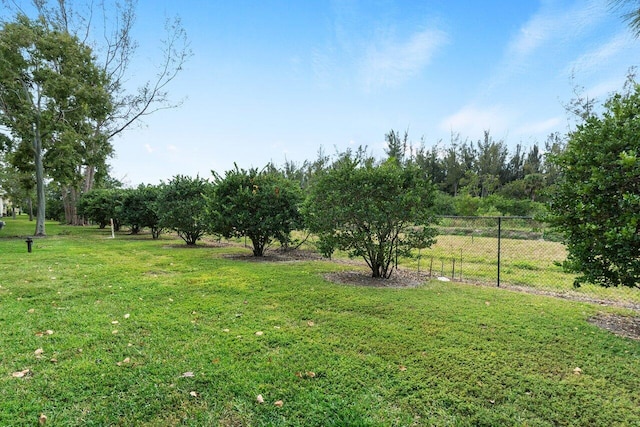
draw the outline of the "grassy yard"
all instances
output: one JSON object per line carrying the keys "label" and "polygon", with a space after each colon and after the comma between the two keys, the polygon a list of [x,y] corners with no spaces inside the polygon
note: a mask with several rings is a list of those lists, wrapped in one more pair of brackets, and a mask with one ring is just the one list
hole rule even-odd
{"label": "grassy yard", "polygon": [[251,253],[242,247],[206,245],[190,248],[168,235],[154,242],[149,235],[131,236],[120,234],[111,240],[109,230],[48,225],[49,238],[35,240],[33,252],[28,254],[23,236],[32,233],[33,225],[24,218],[8,219],[0,238],[0,426],[37,425],[41,413],[47,417],[46,425],[197,426],[293,425],[300,426],[518,425],[537,426],[568,425],[587,426],[640,425],[640,342],[616,336],[586,322],[599,312],[636,315],[628,311],[465,284],[430,282],[416,288],[398,289],[337,285],[324,280],[323,273],[354,267],[325,261],[257,262],[234,255]]}

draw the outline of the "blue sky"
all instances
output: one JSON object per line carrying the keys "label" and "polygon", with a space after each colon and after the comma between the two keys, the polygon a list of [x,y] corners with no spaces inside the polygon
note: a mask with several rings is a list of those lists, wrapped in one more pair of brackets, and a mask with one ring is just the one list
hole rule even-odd
{"label": "blue sky", "polygon": [[416,144],[423,136],[427,146],[449,143],[452,132],[474,141],[482,138],[484,129],[512,147],[521,142],[526,148],[537,142],[543,145],[549,132],[566,133],[572,123],[563,107],[573,96],[574,85],[583,86],[587,95],[603,100],[612,91],[622,89],[628,69],[640,60],[640,40],[634,39],[619,11],[611,10],[606,0],[519,0],[485,1],[437,0],[409,1],[235,0],[161,1],[139,0],[136,33],[140,43],[133,80],[151,78],[165,18],[179,14],[190,39],[193,55],[171,89],[173,100],[185,99],[181,108],[158,112],[113,141],[117,155],[111,162],[113,176],[130,185],[167,181],[176,174],[209,177],[212,169],[222,173],[237,163],[240,167],[263,166],[268,162],[313,160],[321,146],[328,154],[363,145],[379,158],[384,154],[384,135],[391,129],[407,131]]}

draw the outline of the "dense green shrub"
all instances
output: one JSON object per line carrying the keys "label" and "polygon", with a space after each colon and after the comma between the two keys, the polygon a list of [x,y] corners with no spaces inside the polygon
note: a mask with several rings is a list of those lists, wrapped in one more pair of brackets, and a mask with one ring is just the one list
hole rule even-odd
{"label": "dense green shrub", "polygon": [[210,192],[211,184],[207,181],[199,177],[194,178],[178,175],[166,184],[161,185],[157,203],[157,213],[159,220],[158,227],[174,230],[188,245],[195,245],[207,231],[208,225],[207,209],[205,195]]}
{"label": "dense green shrub", "polygon": [[319,236],[320,250],[326,255],[330,255],[334,249],[346,250],[353,257],[362,257],[371,269],[373,277],[389,278],[393,271],[392,260],[398,256],[411,256],[412,249],[426,247],[433,243],[435,232],[430,226],[433,222],[433,204],[436,188],[422,176],[419,168],[411,165],[403,166],[393,159],[378,165],[360,154],[355,156],[348,152],[344,154],[326,171],[321,174],[311,188],[304,210],[306,223],[310,230]]}
{"label": "dense green shrub", "polygon": [[571,134],[565,152],[557,157],[556,161],[563,173],[556,187],[551,205],[552,219],[555,228],[564,234],[569,254],[565,266],[568,270],[581,273],[575,283],[589,282],[607,286],[640,287],[640,137],[640,85],[635,84],[631,93],[613,95],[605,104],[605,111],[601,117],[591,116]]}
{"label": "dense green shrub", "polygon": [[117,232],[120,228],[121,222],[119,214],[123,196],[123,191],[119,189],[94,189],[81,196],[78,202],[77,210],[79,215],[90,221],[97,223],[100,228],[105,228],[113,219],[114,228]]}
{"label": "dense green shrub", "polygon": [[289,243],[291,231],[303,227],[299,207],[303,198],[299,183],[287,179],[277,171],[259,171],[255,168],[248,171],[237,167],[233,170],[227,171],[224,178],[214,173],[214,185],[208,204],[210,230],[225,237],[248,237],[251,241],[254,256],[263,256],[266,248],[275,239],[285,245]]}
{"label": "dense green shrub", "polygon": [[160,195],[160,188],[156,186],[142,184],[134,189],[129,189],[123,190],[123,197],[120,209],[120,217],[124,225],[128,225],[131,229],[131,233],[135,234],[144,227],[151,229],[152,238],[157,239],[161,233],[160,220],[158,214],[158,206],[157,202]]}

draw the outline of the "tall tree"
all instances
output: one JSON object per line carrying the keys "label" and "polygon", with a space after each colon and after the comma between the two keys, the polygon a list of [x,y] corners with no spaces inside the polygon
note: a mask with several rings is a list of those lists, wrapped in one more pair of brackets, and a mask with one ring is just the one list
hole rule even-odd
{"label": "tall tree", "polygon": [[609,0],[611,5],[614,9],[623,10],[622,18],[628,23],[630,28],[633,32],[636,38],[640,38],[640,1],[636,0]]}
{"label": "tall tree", "polygon": [[[132,92],[128,82],[135,53],[139,46],[132,36],[136,18],[136,0],[129,0],[105,2],[86,2],[82,0],[30,0],[38,19],[50,29],[72,35],[93,48],[98,60],[98,64],[109,80],[106,86],[113,108],[99,120],[93,121],[84,138],[67,138],[66,142],[73,151],[73,163],[69,157],[57,157],[50,160],[56,163],[58,173],[62,171],[61,166],[68,169],[63,173],[65,202],[69,223],[78,224],[79,218],[74,213],[77,196],[93,188],[97,178],[107,174],[107,159],[114,154],[111,139],[137,123],[145,117],[160,110],[173,108],[181,104],[170,99],[168,89],[171,83],[177,76],[190,55],[186,33],[178,18],[168,19],[165,24],[165,36],[161,43],[162,53],[155,65],[155,75]],[[14,0],[1,0],[5,7],[18,13],[23,11]]]}
{"label": "tall tree", "polygon": [[404,163],[405,157],[405,153],[408,147],[408,131],[405,131],[401,137],[400,133],[392,129],[389,133],[385,134],[385,140],[387,144],[385,151],[389,159],[393,159],[400,164]]}
{"label": "tall tree", "polygon": [[43,20],[32,21],[24,15],[18,15],[15,22],[4,23],[0,31],[0,115],[0,124],[5,125],[21,144],[28,144],[32,154],[36,178],[37,210],[35,236],[45,236],[45,181],[44,158],[48,151],[54,149],[56,143],[72,134],[80,134],[88,123],[103,120],[111,108],[108,95],[104,90],[108,77],[95,64],[91,49],[71,34],[50,29]]}
{"label": "tall tree", "polygon": [[483,140],[477,142],[477,146],[478,152],[476,165],[480,188],[480,197],[486,197],[497,189],[500,184],[505,182],[505,174],[506,170],[505,166],[508,150],[503,141],[494,141],[490,135],[489,131],[485,131]]}

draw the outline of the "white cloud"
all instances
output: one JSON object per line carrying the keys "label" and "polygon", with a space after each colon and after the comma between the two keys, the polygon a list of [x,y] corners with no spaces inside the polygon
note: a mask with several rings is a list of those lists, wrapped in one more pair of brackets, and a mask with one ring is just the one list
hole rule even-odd
{"label": "white cloud", "polygon": [[532,64],[538,64],[549,61],[549,56],[559,48],[566,47],[579,40],[586,34],[592,31],[606,18],[611,14],[605,2],[597,0],[576,1],[573,6],[563,10],[554,2],[543,2],[540,10],[521,26],[518,32],[507,45],[499,70],[487,87],[492,88],[508,79],[515,73],[530,70]]}
{"label": "white cloud", "polygon": [[507,50],[508,57],[516,57],[521,58],[530,54],[543,44],[550,38],[552,31],[557,23],[553,22],[556,18],[540,15],[536,15],[520,29],[519,33],[511,42]]}
{"label": "white cloud", "polygon": [[515,130],[514,134],[525,135],[546,134],[551,132],[558,131],[561,127],[564,121],[563,117],[554,117],[545,120],[531,123],[526,123],[520,126]]}
{"label": "white cloud", "polygon": [[592,86],[585,90],[586,95],[599,101],[598,103],[602,103],[607,98],[614,92],[618,92],[622,90],[626,77],[621,75],[617,75],[619,76],[609,78],[598,83]]}
{"label": "white cloud", "polygon": [[168,144],[170,145],[167,145],[167,150],[168,152],[175,153],[179,151],[178,147],[172,144]]}
{"label": "white cloud", "polygon": [[626,30],[616,35],[604,44],[593,50],[582,55],[575,60],[571,62],[565,71],[568,75],[578,72],[582,73],[590,71],[596,71],[602,67],[608,61],[624,51],[628,51],[636,45],[637,41],[630,36],[630,32]]}
{"label": "white cloud", "polygon": [[388,39],[372,44],[367,48],[364,60],[361,66],[361,72],[366,89],[377,86],[395,86],[402,83],[409,78],[419,73],[430,61],[439,48],[448,42],[448,38],[445,32],[435,29],[428,29],[416,33],[407,40],[402,42],[396,42]]}
{"label": "white cloud", "polygon": [[464,107],[457,112],[447,117],[441,122],[440,127],[443,131],[454,132],[473,138],[481,136],[485,130],[489,130],[494,135],[501,136],[507,133],[509,128],[509,124],[513,118],[513,113],[510,113],[501,106],[485,107],[478,107],[470,105]]}
{"label": "white cloud", "polygon": [[147,143],[148,144],[144,144],[144,147],[148,153],[153,153],[155,150],[151,145]]}

